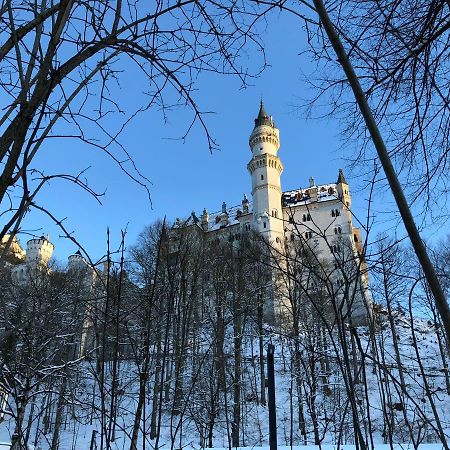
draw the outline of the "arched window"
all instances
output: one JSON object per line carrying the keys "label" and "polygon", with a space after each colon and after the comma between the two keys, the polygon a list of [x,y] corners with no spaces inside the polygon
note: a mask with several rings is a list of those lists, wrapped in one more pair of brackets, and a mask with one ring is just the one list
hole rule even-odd
{"label": "arched window", "polygon": [[278,218],[278,211],[275,209],[272,210],[272,215],[274,218]]}
{"label": "arched window", "polygon": [[304,213],[302,218],[303,222],[307,221],[306,220],[306,216]]}

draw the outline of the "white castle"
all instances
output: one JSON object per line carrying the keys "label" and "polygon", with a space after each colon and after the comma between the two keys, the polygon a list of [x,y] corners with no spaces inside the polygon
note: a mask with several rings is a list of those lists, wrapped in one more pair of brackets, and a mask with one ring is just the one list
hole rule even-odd
{"label": "white castle", "polygon": [[[283,171],[283,165],[278,155],[280,144],[280,134],[272,117],[267,114],[261,101],[260,109],[249,139],[252,156],[247,166],[251,178],[252,192],[252,204],[244,194],[241,205],[229,208],[223,202],[221,211],[210,215],[205,208],[199,219],[194,213],[185,221],[177,220],[174,228],[196,227],[209,237],[215,236],[230,241],[239,240],[242,234],[251,230],[259,232],[272,247],[281,255],[289,256],[298,241],[319,259],[325,267],[337,296],[343,297],[343,273],[352,273],[352,292],[346,292],[347,298],[351,297],[351,316],[355,324],[365,323],[371,301],[368,286],[367,268],[365,263],[360,229],[353,225],[350,190],[342,170],[339,171],[336,183],[316,185],[313,177],[309,178],[309,187],[283,192],[281,185],[281,175]],[[289,309],[283,287],[278,286],[273,293],[271,299],[275,313],[280,312],[284,308]]]}

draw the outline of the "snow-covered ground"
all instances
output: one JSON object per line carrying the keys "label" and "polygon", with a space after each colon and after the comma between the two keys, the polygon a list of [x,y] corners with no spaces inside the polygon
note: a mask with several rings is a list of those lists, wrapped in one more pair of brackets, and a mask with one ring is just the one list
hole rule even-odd
{"label": "snow-covered ground", "polygon": [[[433,406],[429,400],[412,343],[411,327],[408,319],[398,314],[396,318],[397,339],[403,363],[407,396],[398,392],[398,373],[391,334],[386,321],[376,333],[378,355],[374,354],[369,342],[369,331],[359,327],[358,332],[362,348],[367,349],[365,372],[367,387],[362,382],[351,386],[357,398],[362,427],[369,443],[372,439],[377,449],[386,450],[391,448],[386,442],[386,411],[382,407],[382,396],[390,395],[390,417],[394,442],[408,442],[408,432],[405,421],[406,416],[418,434],[422,450],[437,450],[443,448],[442,444],[430,445],[437,441],[435,412],[448,439],[450,431],[450,398],[446,391],[445,379],[435,331],[432,325],[423,319],[415,322],[416,338],[429,389],[432,393]],[[323,361],[317,361],[314,365],[317,371],[316,377],[312,377],[306,364],[302,373],[302,396],[300,404],[292,361],[292,343],[286,338],[271,336],[276,348],[277,433],[280,450],[297,449],[319,449],[315,445],[298,446],[303,443],[314,443],[313,422],[313,405],[316,413],[318,430],[322,443],[321,450],[333,450],[337,444],[351,444],[354,438],[353,425],[348,409],[347,395],[337,359],[329,344],[328,352],[329,373],[321,373]],[[200,374],[195,385],[186,384],[182,411],[171,415],[172,401],[164,402],[158,449],[200,449],[200,436],[199,425],[208,419],[208,374],[190,366],[185,379],[190,379],[193,374]],[[87,362],[83,375],[76,380],[67,398],[67,405],[62,428],[60,450],[88,450],[94,440],[100,450],[99,398],[92,399],[94,382]],[[268,407],[257,403],[258,377],[257,338],[249,336],[244,339],[244,356],[241,386],[241,407],[240,444],[245,448],[268,450]],[[121,393],[117,407],[117,424],[112,449],[128,450],[138,392],[135,365],[123,361],[120,365],[119,389]],[[231,383],[227,411],[221,402],[214,425],[213,446],[218,449],[229,449],[232,408]],[[30,448],[49,449],[52,438],[51,424],[44,435],[44,419],[36,417],[30,422],[29,437]],[[149,438],[151,404],[149,398],[144,410],[138,449],[154,449],[156,441]],[[7,418],[0,426],[0,441],[9,442],[14,428],[14,421]],[[307,434],[302,437],[299,427],[299,404],[303,406]],[[36,408],[45,408],[43,396],[34,398]],[[308,362],[308,350],[304,345],[301,356]],[[408,450],[413,447],[400,443],[395,449]],[[340,445],[345,450],[353,449],[353,445]],[[317,386],[311,386],[311,380],[317,380]],[[400,399],[404,402],[404,408],[399,405]],[[383,361],[384,366],[379,365],[376,360]],[[28,415],[23,423],[28,423]]]}

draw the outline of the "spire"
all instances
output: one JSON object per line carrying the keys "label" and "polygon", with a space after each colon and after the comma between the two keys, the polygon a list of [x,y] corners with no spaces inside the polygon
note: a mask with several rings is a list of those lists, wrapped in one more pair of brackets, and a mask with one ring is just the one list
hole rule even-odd
{"label": "spire", "polygon": [[261,99],[259,114],[258,112],[258,116],[255,120],[255,128],[259,126],[266,125],[274,127],[274,123],[272,119],[267,113],[265,110],[264,105],[262,100]]}
{"label": "spire", "polygon": [[339,169],[339,173],[338,177],[337,184],[343,183],[344,184],[348,184],[345,177],[342,169]]}

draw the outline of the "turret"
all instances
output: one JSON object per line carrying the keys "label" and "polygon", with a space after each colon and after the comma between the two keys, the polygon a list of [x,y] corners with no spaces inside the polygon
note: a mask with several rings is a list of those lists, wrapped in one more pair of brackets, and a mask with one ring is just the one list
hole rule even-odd
{"label": "turret", "polygon": [[342,169],[339,169],[339,173],[336,185],[338,196],[339,198],[345,206],[349,209],[351,208],[351,198],[349,188],[349,186],[347,182]]}
{"label": "turret", "polygon": [[282,193],[281,188],[280,177],[283,170],[282,164],[277,155],[280,146],[279,139],[279,131],[276,127],[272,117],[267,114],[262,101],[261,102],[260,109],[252,132],[249,139],[249,143],[252,154],[252,158],[247,166],[252,178],[253,213],[253,217],[255,224],[255,228],[265,235],[270,241],[279,243],[283,242],[284,231],[281,198]]}
{"label": "turret", "polygon": [[26,257],[26,263],[39,263],[43,265],[47,265],[53,253],[54,245],[49,241],[48,237],[42,236],[38,238],[31,239],[27,242]]}
{"label": "turret", "polygon": [[68,259],[68,266],[69,270],[73,270],[80,269],[86,267],[86,262],[81,253],[79,249],[75,254],[69,256]]}

